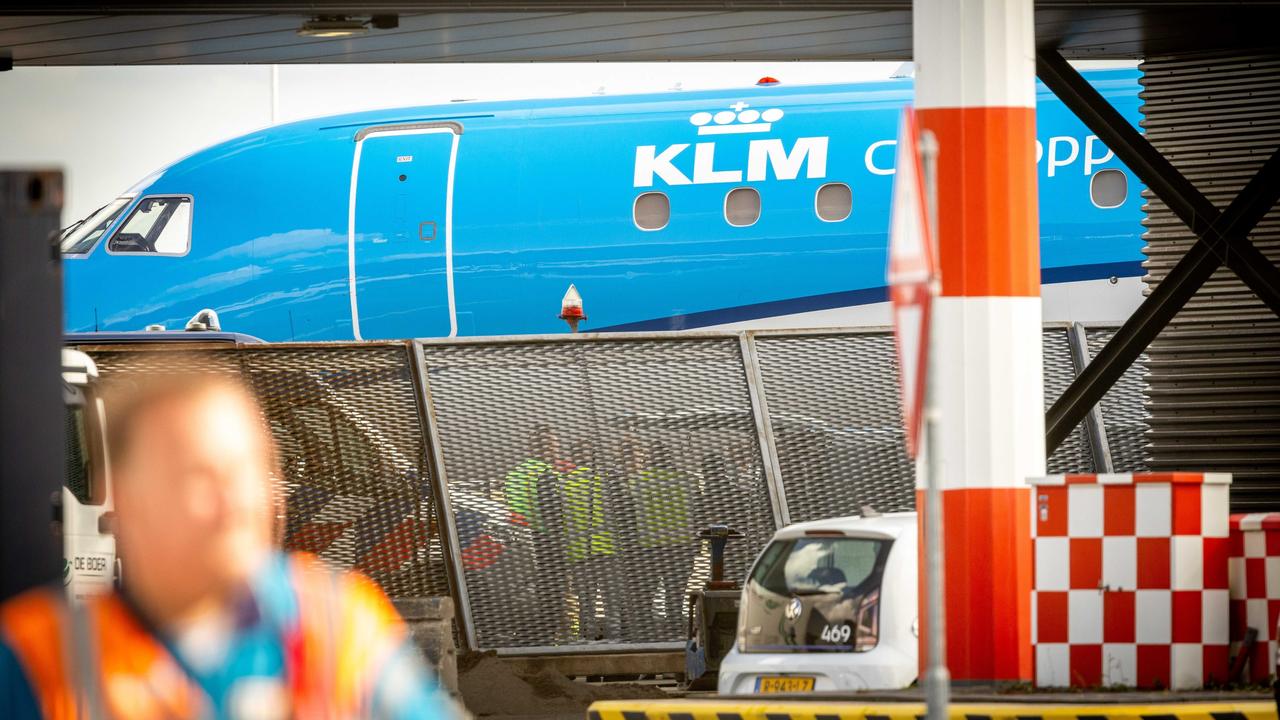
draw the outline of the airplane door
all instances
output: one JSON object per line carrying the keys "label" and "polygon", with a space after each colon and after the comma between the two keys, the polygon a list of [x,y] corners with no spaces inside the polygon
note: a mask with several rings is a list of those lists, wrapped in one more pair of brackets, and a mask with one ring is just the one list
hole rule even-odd
{"label": "airplane door", "polygon": [[349,256],[353,333],[357,339],[455,336],[456,324],[453,296],[451,216],[452,188],[458,139],[462,129],[456,122],[390,126],[363,130],[357,135],[350,203]]}

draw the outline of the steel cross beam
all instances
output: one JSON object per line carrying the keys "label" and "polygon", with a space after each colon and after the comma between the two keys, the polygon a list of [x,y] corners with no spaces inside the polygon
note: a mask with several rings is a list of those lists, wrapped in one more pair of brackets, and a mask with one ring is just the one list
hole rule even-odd
{"label": "steel cross beam", "polygon": [[1042,81],[1095,132],[1098,136],[1195,234],[1199,239],[1046,413],[1046,454],[1051,454],[1220,265],[1225,263],[1276,313],[1280,316],[1280,271],[1248,239],[1248,235],[1280,197],[1280,149],[1275,152],[1223,213],[1214,206],[1054,50],[1040,50],[1037,55],[1037,72]]}
{"label": "steel cross beam", "polygon": [[1138,130],[1133,127],[1055,50],[1040,50],[1037,55],[1037,73],[1042,81],[1097,134],[1100,139],[1200,238],[1216,245],[1225,240],[1231,246],[1217,251],[1220,258],[1276,313],[1280,316],[1280,271],[1242,235],[1234,237],[1214,233],[1213,227],[1221,214],[1216,206],[1201,194]]}

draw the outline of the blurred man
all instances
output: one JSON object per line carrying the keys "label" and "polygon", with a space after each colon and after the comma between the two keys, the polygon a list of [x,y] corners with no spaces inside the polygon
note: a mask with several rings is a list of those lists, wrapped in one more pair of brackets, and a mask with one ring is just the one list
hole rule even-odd
{"label": "blurred man", "polygon": [[310,718],[438,718],[449,713],[389,601],[369,580],[355,575],[336,575],[306,556],[286,557],[272,551],[274,448],[253,397],[232,381],[206,375],[155,379],[135,390],[109,398],[108,445],[126,589],[69,608],[59,592],[37,589],[0,606],[0,717],[9,718]]}

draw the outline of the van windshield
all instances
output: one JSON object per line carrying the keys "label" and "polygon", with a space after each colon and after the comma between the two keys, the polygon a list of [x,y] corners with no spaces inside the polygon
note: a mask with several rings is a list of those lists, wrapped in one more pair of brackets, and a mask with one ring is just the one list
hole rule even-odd
{"label": "van windshield", "polygon": [[764,552],[752,572],[745,589],[746,601],[740,624],[740,651],[747,652],[839,651],[863,652],[874,648],[878,641],[879,591],[891,541],[881,539],[837,537],[806,537],[774,541]]}
{"label": "van windshield", "polygon": [[60,239],[61,252],[65,255],[85,254],[92,249],[103,233],[111,227],[131,200],[127,197],[121,197],[100,208],[82,220],[69,226],[63,230]]}

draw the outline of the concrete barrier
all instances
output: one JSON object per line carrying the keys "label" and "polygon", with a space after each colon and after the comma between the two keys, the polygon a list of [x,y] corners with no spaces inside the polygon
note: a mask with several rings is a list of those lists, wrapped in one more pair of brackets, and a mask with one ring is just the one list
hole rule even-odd
{"label": "concrete barrier", "polygon": [[427,597],[425,598],[397,599],[392,602],[408,626],[413,637],[428,663],[435,672],[442,686],[450,693],[456,696],[458,692],[457,647],[454,639],[453,624],[455,612],[452,599],[448,597]]}

